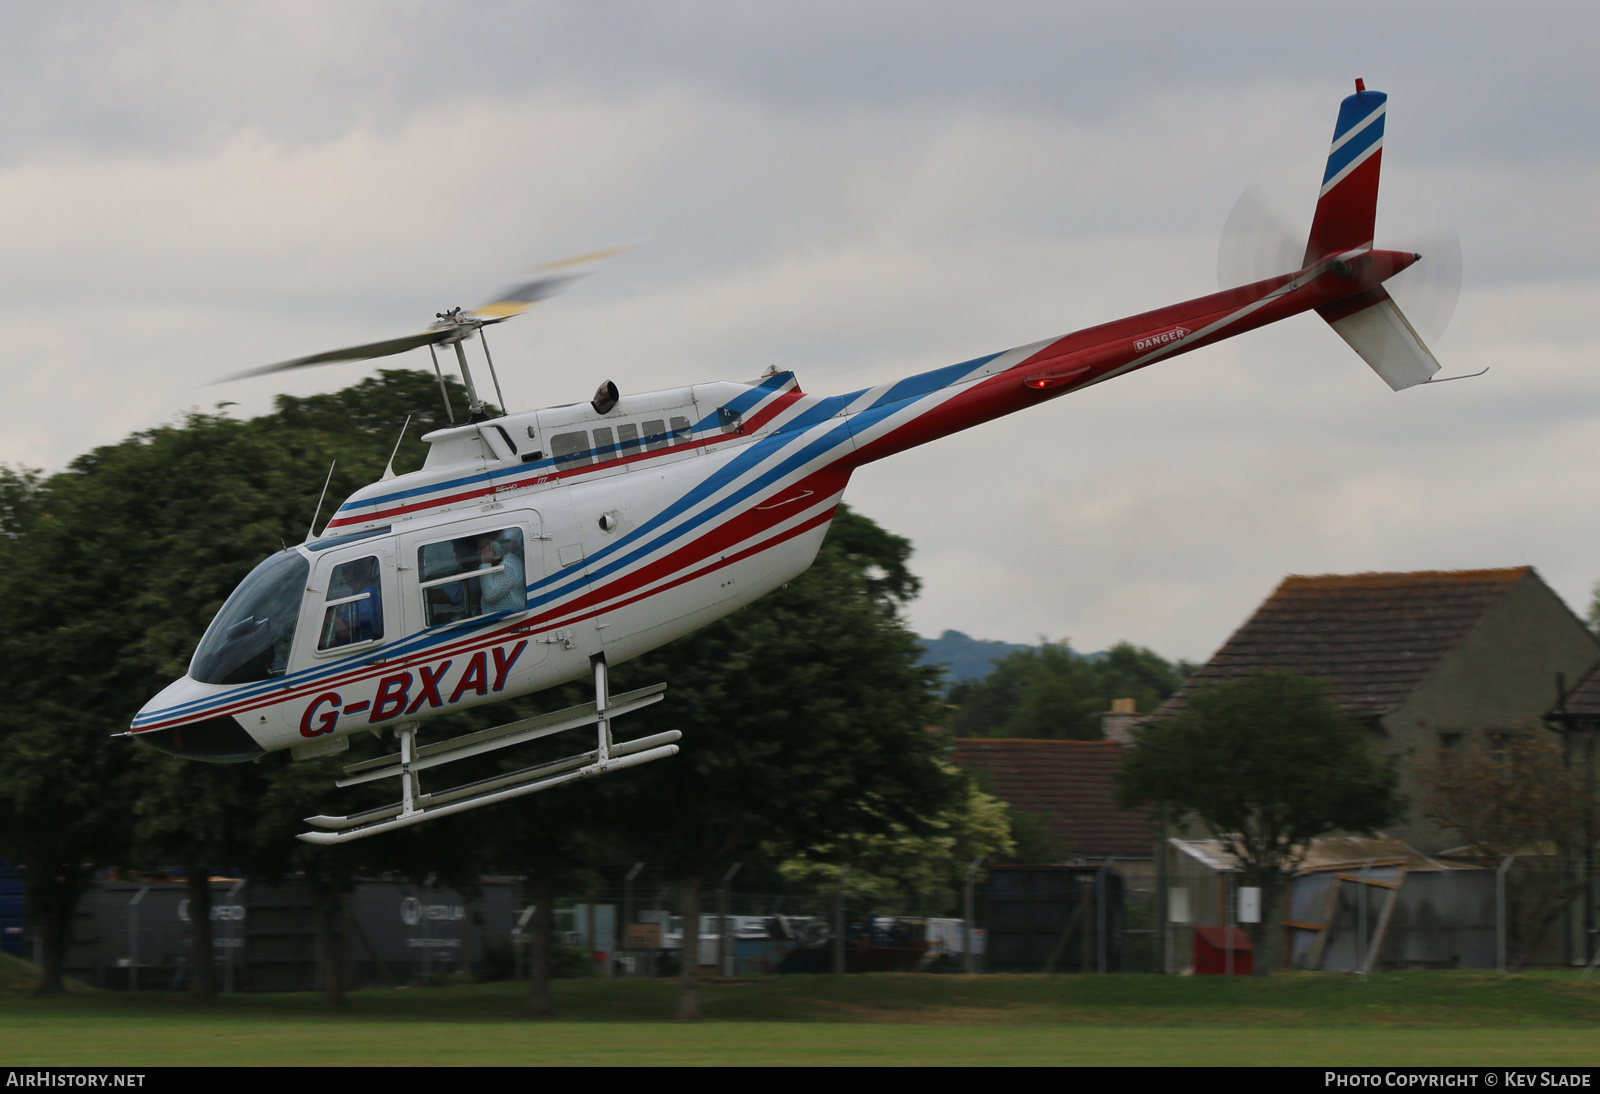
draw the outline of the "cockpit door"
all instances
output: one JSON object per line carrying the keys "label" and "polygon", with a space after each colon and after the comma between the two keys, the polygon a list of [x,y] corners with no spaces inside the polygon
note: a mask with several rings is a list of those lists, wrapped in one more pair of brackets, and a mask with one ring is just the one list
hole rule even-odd
{"label": "cockpit door", "polygon": [[404,623],[397,609],[399,603],[393,538],[379,536],[314,553],[295,640],[294,667],[299,670],[355,658],[374,663],[388,660],[390,650],[404,638]]}

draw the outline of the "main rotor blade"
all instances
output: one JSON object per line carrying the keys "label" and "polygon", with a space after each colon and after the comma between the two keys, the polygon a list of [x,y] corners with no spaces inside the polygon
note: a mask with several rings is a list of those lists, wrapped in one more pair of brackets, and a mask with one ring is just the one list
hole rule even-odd
{"label": "main rotor blade", "polygon": [[602,250],[538,266],[528,272],[538,275],[518,283],[499,293],[494,300],[481,306],[472,312],[472,316],[500,321],[520,314],[536,303],[558,293],[571,283],[588,274],[603,261],[631,250],[631,245]]}
{"label": "main rotor blade", "polygon": [[444,341],[458,333],[452,328],[432,330],[395,339],[336,350],[280,362],[235,373],[211,382],[216,383],[226,382],[309,366],[356,360],[362,360],[398,354],[421,346]]}

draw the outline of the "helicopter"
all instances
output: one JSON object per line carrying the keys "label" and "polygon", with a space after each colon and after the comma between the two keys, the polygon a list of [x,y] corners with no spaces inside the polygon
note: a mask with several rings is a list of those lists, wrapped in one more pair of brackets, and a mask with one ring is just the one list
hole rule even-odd
{"label": "helicopter", "polygon": [[[1383,286],[1422,255],[1372,247],[1387,98],[1360,81],[1342,103],[1300,267],[1163,308],[841,395],[806,394],[793,373],[772,368],[754,381],[710,383],[625,395],[608,379],[589,402],[491,416],[473,381],[464,345],[476,338],[499,391],[484,330],[522,313],[617,252],[598,252],[544,268],[473,312],[453,308],[422,333],[264,366],[244,376],[429,348],[443,389],[437,347],[453,348],[470,403],[469,420],[427,433],[428,455],[419,471],[385,475],[343,501],[320,532],[258,564],[227,599],[199,643],[187,673],[143,705],[126,735],[166,752],[206,762],[241,762],[287,748],[296,760],[343,753],[356,732],[394,735],[396,752],[346,766],[339,787],[398,777],[399,801],[360,813],[307,817],[309,843],[345,842],[673,756],[678,730],[622,741],[614,720],[663,699],[666,683],[613,695],[608,669],[702,627],[796,578],[816,557],[853,471],[860,466],[1312,309],[1395,391],[1435,381],[1440,365]],[[430,716],[529,694],[587,676],[594,682],[592,702],[423,745],[418,729]],[[460,759],[591,726],[595,747],[552,761],[426,794],[419,774]]]}

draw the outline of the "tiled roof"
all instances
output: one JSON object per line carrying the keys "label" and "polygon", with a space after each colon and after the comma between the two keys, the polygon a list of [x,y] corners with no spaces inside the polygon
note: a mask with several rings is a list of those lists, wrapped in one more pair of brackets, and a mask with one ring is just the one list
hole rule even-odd
{"label": "tiled roof", "polygon": [[1014,808],[1043,818],[1066,854],[1090,856],[1117,855],[1147,857],[1152,853],[1153,833],[1148,809],[1120,810],[1114,806],[1114,774],[1121,761],[1123,747],[1113,741],[981,739],[954,739],[952,760],[969,768],[986,772],[991,791]]}
{"label": "tiled roof", "polygon": [[1413,691],[1482,616],[1523,579],[1539,580],[1527,566],[1507,569],[1287,577],[1213,657],[1155,712],[1155,717],[1171,717],[1185,710],[1187,695],[1198,687],[1242,678],[1257,670],[1283,671],[1328,680],[1333,698],[1352,717],[1378,717],[1393,710]]}
{"label": "tiled roof", "polygon": [[[1572,687],[1566,698],[1565,713],[1570,715],[1585,716],[1588,721],[1600,715],[1600,664],[1599,663]],[[1559,703],[1557,708],[1553,708],[1552,714],[1559,710]]]}

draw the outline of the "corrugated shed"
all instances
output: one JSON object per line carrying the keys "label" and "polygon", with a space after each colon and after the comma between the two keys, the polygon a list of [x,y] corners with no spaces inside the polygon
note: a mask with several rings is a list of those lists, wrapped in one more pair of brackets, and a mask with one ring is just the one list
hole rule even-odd
{"label": "corrugated shed", "polygon": [[1173,717],[1185,709],[1187,695],[1200,686],[1240,679],[1257,670],[1282,671],[1328,680],[1333,697],[1351,717],[1379,717],[1398,707],[1482,617],[1522,580],[1538,580],[1529,566],[1488,570],[1306,576],[1290,575],[1205,665],[1156,711],[1154,717]]}
{"label": "corrugated shed", "polygon": [[[1437,872],[1458,869],[1478,869],[1476,866],[1446,863],[1424,854],[1401,840],[1383,836],[1369,837],[1323,837],[1312,840],[1297,871],[1298,875],[1343,870],[1360,871],[1370,862],[1390,870],[1402,864],[1409,873]],[[1237,859],[1224,848],[1223,841],[1215,839],[1188,840],[1173,838],[1168,841],[1173,848],[1198,860],[1214,871],[1227,871],[1241,868]]]}
{"label": "corrugated shed", "polygon": [[1120,810],[1114,805],[1115,773],[1122,760],[1123,746],[1114,742],[1087,741],[1002,739],[955,739],[951,759],[964,766],[987,773],[991,791],[1018,810],[1042,817],[1063,848],[1071,855],[1149,857],[1153,836],[1149,809]]}

